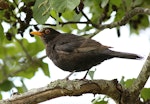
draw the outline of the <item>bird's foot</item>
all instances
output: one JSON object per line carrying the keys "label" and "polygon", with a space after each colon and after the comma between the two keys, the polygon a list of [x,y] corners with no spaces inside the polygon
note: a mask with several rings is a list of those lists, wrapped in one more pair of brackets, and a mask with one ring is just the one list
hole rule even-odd
{"label": "bird's foot", "polygon": [[75,71],[72,71],[69,75],[64,78],[64,79],[69,80],[69,77],[77,70],[73,70]]}
{"label": "bird's foot", "polygon": [[87,75],[89,71],[88,69],[85,75],[81,80],[85,80]]}

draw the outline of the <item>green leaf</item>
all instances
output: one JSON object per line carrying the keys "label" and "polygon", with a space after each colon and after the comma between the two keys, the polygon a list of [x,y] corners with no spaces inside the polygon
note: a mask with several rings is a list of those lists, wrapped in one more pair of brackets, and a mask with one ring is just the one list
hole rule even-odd
{"label": "green leaf", "polygon": [[93,80],[96,68],[94,71],[89,71],[88,73],[91,79]]}
{"label": "green leaf", "polygon": [[70,11],[74,10],[79,4],[80,2],[80,0],[50,0],[52,8],[58,12],[58,13],[62,13],[69,10]]}
{"label": "green leaf", "polygon": [[[7,55],[7,57],[15,57],[19,55],[21,56],[24,55],[20,52],[22,51],[20,47],[16,47],[15,45],[9,44],[8,45],[8,46],[3,47],[4,51],[3,49],[3,55]],[[10,46],[9,47],[9,45],[10,45]],[[12,50],[13,50],[13,51],[12,52]]]}
{"label": "green leaf", "polygon": [[126,7],[127,11],[131,9],[132,4],[133,0],[125,0],[125,4],[122,4]]}
{"label": "green leaf", "polygon": [[120,84],[123,85],[125,85],[125,80],[124,79],[125,77],[123,75],[120,81]]}
{"label": "green leaf", "polygon": [[7,80],[1,84],[0,85],[0,90],[5,91],[9,91],[14,85],[11,81]]}
{"label": "green leaf", "polygon": [[44,24],[48,18],[50,13],[50,8],[51,10],[50,5],[50,4],[49,0],[36,0],[35,4],[33,8],[33,16],[37,23],[42,24]]}
{"label": "green leaf", "polygon": [[41,61],[42,66],[41,64],[41,66],[42,70],[46,76],[50,77],[50,72],[49,71],[48,64]]}
{"label": "green leaf", "polygon": [[35,1],[33,0],[21,0],[26,3],[33,2]]}
{"label": "green leaf", "polygon": [[0,92],[0,100],[2,100],[2,94]]}
{"label": "green leaf", "polygon": [[101,101],[93,103],[94,104],[108,104],[108,101]]}
{"label": "green leaf", "polygon": [[150,5],[150,0],[144,0],[143,6],[147,8],[149,8],[150,7],[149,3]]}
{"label": "green leaf", "polygon": [[[121,3],[122,5],[122,0],[110,0],[110,4],[115,5],[118,7],[120,7]],[[122,11],[123,11],[123,10],[122,9]]]}
{"label": "green leaf", "polygon": [[63,13],[62,12],[62,16],[68,21],[80,21],[80,19],[82,16],[82,14],[77,14],[73,11],[67,11]]}
{"label": "green leaf", "polygon": [[148,16],[144,15],[143,14],[143,18],[141,20],[141,24],[139,24],[139,28],[142,29],[144,29],[148,27],[150,23],[149,22]]}
{"label": "green leaf", "polygon": [[[28,91],[28,90],[24,82],[23,77],[21,80],[22,85],[22,89],[19,90],[25,92],[27,91]],[[20,91],[20,93],[21,93],[21,92]]]}
{"label": "green leaf", "polygon": [[139,15],[135,16],[131,19],[133,20],[130,20],[129,24],[130,22],[130,32],[133,33],[139,34],[139,30],[147,28],[149,25],[149,21],[148,16],[144,15]]}
{"label": "green leaf", "polygon": [[93,2],[88,2],[88,5],[90,5],[90,13],[92,13],[92,16],[91,21],[96,24],[99,24],[99,19],[101,16],[104,9],[102,8],[100,8],[100,2],[101,4],[100,0],[93,0]]}
{"label": "green leaf", "polygon": [[[18,76],[25,78],[28,78],[29,79],[33,77],[38,70],[39,67],[40,69],[40,62],[39,64],[38,59],[33,59],[34,61],[33,62],[29,61],[19,66],[18,71],[19,72],[15,75]],[[20,72],[20,70],[21,70],[21,71]]]}
{"label": "green leaf", "polygon": [[114,21],[117,22],[121,20],[124,16],[125,15],[125,11],[121,8],[117,10],[116,15]]}
{"label": "green leaf", "polygon": [[27,50],[30,55],[32,56],[36,55],[36,54],[44,49],[44,45],[40,38],[39,37],[35,37],[36,39],[36,41],[31,43],[28,42],[27,39],[24,39],[20,40],[24,43],[23,44]]}
{"label": "green leaf", "polygon": [[100,97],[92,100],[92,104],[108,104],[108,100],[104,99],[107,97],[105,96],[102,98]]}
{"label": "green leaf", "polygon": [[51,10],[50,13],[51,16],[56,19],[56,22],[59,22],[57,21],[62,22],[61,17],[60,19],[58,14],[55,10]]}
{"label": "green leaf", "polygon": [[25,70],[20,72],[16,74],[16,76],[20,76],[21,77],[30,79],[34,76],[36,71],[37,71],[38,67],[34,65],[31,65],[30,67]]}
{"label": "green leaf", "polygon": [[141,96],[144,100],[145,101],[149,99],[150,99],[150,88],[145,88],[141,90]]}
{"label": "green leaf", "polygon": [[125,82],[125,87],[127,88],[131,87],[131,86],[133,83],[135,79],[134,77],[133,79],[129,79],[126,81]]}
{"label": "green leaf", "polygon": [[2,24],[0,24],[0,43],[1,45],[3,41],[5,36],[4,35],[4,30]]}
{"label": "green leaf", "polygon": [[41,68],[42,68],[43,71],[46,76],[50,77],[50,73],[48,68],[48,64],[44,63],[42,60],[38,59],[32,59],[34,60],[31,64],[30,60],[29,62],[24,64],[25,65],[20,66],[23,68],[24,68],[26,69],[22,71],[18,73],[17,72],[17,76],[19,76],[30,79],[31,78],[33,77],[40,67]]}
{"label": "green leaf", "polygon": [[25,92],[23,87],[22,86],[20,87],[15,87],[19,93],[21,93]]}
{"label": "green leaf", "polygon": [[78,28],[77,25],[78,24],[68,24],[66,25],[62,26],[64,27],[61,26],[57,26],[57,29],[61,30],[66,33],[70,33],[74,30]]}

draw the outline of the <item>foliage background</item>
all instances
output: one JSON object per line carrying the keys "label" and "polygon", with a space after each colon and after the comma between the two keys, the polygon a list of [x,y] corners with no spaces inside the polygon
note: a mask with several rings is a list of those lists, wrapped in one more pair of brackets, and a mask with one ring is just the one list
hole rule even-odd
{"label": "foliage background", "polygon": [[[33,30],[37,30],[44,26],[50,26],[54,28],[63,32],[73,33],[85,36],[86,37],[93,37],[104,29],[107,28],[116,28],[117,34],[119,38],[121,36],[120,31],[120,26],[125,24],[111,25],[109,26],[105,24],[110,20],[112,24],[118,22],[128,13],[132,10],[138,7],[146,8],[150,8],[150,0],[0,0],[0,50],[0,98],[3,98],[2,92],[9,92],[12,88],[16,88],[20,94],[27,91],[26,85],[24,83],[24,79],[31,79],[40,68],[46,76],[50,77],[50,72],[47,63],[43,62],[43,58],[47,57],[40,54],[44,50],[44,46],[42,42],[39,38],[30,36],[29,32]],[[130,29],[130,33],[134,33],[138,35],[140,31],[149,27],[149,23],[150,23],[148,15],[140,14],[132,17],[127,23]],[[148,87],[147,89],[143,89],[141,97],[146,101],[150,96],[150,95],[146,93],[150,90]],[[122,80],[123,84],[127,84],[131,83],[133,79],[130,79],[126,81]],[[21,86],[15,85],[14,80],[18,79],[21,84],[22,82]],[[82,24],[82,28],[80,28],[80,24]],[[29,39],[32,38],[32,40]]]}

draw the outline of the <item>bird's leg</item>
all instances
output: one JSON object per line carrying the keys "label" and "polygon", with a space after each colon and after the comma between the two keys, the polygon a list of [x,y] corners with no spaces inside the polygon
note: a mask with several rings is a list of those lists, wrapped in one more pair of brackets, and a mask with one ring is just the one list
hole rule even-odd
{"label": "bird's leg", "polygon": [[88,69],[85,75],[82,79],[85,79],[89,71]]}
{"label": "bird's leg", "polygon": [[64,78],[67,80],[69,80],[69,77],[77,70],[73,70],[67,77]]}

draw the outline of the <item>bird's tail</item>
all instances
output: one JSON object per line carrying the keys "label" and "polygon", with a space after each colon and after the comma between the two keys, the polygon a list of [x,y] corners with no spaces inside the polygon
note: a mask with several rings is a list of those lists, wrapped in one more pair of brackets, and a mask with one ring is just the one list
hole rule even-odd
{"label": "bird's tail", "polygon": [[109,50],[110,55],[113,57],[123,58],[132,59],[142,59],[143,57],[136,54],[123,52],[120,52]]}

